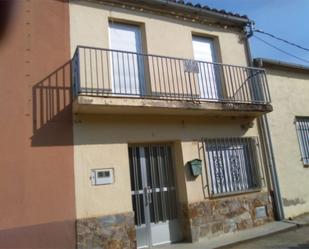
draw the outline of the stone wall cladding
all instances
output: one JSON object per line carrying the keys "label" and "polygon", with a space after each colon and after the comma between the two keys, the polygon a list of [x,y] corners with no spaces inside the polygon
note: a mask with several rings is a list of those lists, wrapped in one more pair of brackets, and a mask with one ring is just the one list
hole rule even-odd
{"label": "stone wall cladding", "polygon": [[[262,225],[273,220],[273,208],[271,203],[269,194],[264,192],[257,193],[254,193],[207,200],[200,202],[186,204],[183,209],[184,219],[184,235],[186,240],[193,242],[197,242],[202,237],[206,237],[211,238],[226,233],[230,233]],[[261,206],[266,206],[266,210],[267,216],[262,218],[256,218],[256,208]]]}
{"label": "stone wall cladding", "polygon": [[76,221],[77,233],[77,249],[120,249],[124,248],[127,249],[131,249],[136,248],[136,233],[134,219],[134,212],[130,213],[120,214],[100,217],[90,218],[81,219]]}

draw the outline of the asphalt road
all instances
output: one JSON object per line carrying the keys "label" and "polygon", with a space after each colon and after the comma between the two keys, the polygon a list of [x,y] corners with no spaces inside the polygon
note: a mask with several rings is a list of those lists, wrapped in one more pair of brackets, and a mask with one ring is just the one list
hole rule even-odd
{"label": "asphalt road", "polygon": [[303,227],[289,231],[268,236],[263,238],[257,239],[239,244],[234,246],[228,247],[228,249],[309,249],[309,226],[305,226],[307,227]]}

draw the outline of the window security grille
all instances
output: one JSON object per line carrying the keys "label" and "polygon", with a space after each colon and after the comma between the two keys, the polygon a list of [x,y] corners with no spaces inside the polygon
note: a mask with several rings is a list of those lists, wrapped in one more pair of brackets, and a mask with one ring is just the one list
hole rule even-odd
{"label": "window security grille", "polygon": [[301,152],[302,160],[305,165],[309,165],[309,117],[297,117],[296,120],[296,127],[298,138],[299,143]]}
{"label": "window security grille", "polygon": [[259,169],[259,157],[257,138],[249,137],[245,138],[226,138],[204,139],[204,147],[205,159],[210,190],[210,195],[217,195],[256,190],[261,188],[261,181]]}

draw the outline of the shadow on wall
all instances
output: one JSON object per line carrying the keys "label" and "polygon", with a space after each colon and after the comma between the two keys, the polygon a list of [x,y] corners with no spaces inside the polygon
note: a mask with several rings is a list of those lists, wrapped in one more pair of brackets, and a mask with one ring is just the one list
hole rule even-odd
{"label": "shadow on wall", "polygon": [[0,248],[6,249],[10,248],[19,249],[31,248],[32,249],[56,249],[72,248],[72,245],[75,245],[75,238],[72,234],[72,229],[75,225],[75,220],[66,220],[64,221],[54,222],[50,223],[28,226],[8,229],[4,230],[0,230]]}
{"label": "shadow on wall", "polygon": [[31,142],[32,146],[50,146],[71,145],[73,144],[72,133],[72,105],[71,82],[71,61],[68,61],[45,78],[36,84],[32,89],[33,111],[33,135],[31,138]]}
{"label": "shadow on wall", "polygon": [[[223,118],[219,118],[214,120],[189,118],[175,117],[172,119],[168,116],[155,117],[151,115],[140,117],[125,115],[106,115],[102,116],[98,115],[78,115],[81,121],[85,118],[89,121],[87,131],[83,133],[83,128],[80,126],[81,132],[76,142],[78,144],[99,144],[142,141],[146,139],[152,141],[165,140],[173,141],[179,139],[185,141],[189,141],[200,138],[201,134],[210,135],[205,126],[205,122],[209,123],[209,128],[212,128],[215,133],[228,136],[229,132],[222,134],[222,128],[226,128],[226,122],[230,122],[233,127],[234,135],[243,135],[244,131],[240,129],[239,122],[248,122],[248,120]],[[72,101],[72,66],[70,60],[33,86],[32,90],[33,110],[33,135],[31,139],[32,146],[56,146],[73,145],[73,134],[72,128],[73,124]],[[120,122],[115,126],[116,120]],[[103,123],[105,129],[101,129]],[[164,129],[161,128],[164,123]]]}

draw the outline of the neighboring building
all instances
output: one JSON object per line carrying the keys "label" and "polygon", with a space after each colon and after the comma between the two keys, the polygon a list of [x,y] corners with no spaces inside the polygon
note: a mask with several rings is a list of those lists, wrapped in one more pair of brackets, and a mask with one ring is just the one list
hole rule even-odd
{"label": "neighboring building", "polygon": [[269,124],[278,173],[285,215],[286,218],[293,217],[309,211],[309,153],[309,67],[266,59],[255,59],[255,65],[266,68],[267,72],[269,85],[274,111],[268,115]]}
{"label": "neighboring building", "polygon": [[[11,8],[11,15],[4,22],[1,16],[0,61],[0,109],[1,117],[0,121],[1,133],[0,147],[1,151],[0,165],[0,248],[74,248],[76,243],[75,236],[75,208],[72,113],[71,103],[70,76],[69,15],[69,5],[63,1],[43,0],[1,1],[1,13],[6,13]],[[49,77],[58,68],[57,84],[55,73]]]}
{"label": "neighboring building", "polygon": [[181,1],[141,0],[122,1],[118,0],[79,1],[27,0],[17,2],[1,44],[0,57],[2,136],[0,145],[2,150],[0,174],[0,245],[4,248],[128,248],[145,247],[183,240],[195,242],[202,237],[213,237],[261,225],[274,219],[275,185],[272,180],[264,133],[260,135],[262,128],[257,119],[272,111],[265,70],[249,66],[246,36],[244,30],[249,21],[247,17],[199,6],[185,5]]}

